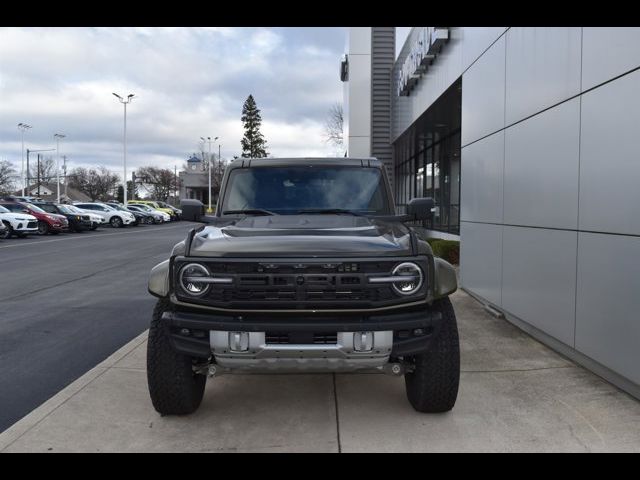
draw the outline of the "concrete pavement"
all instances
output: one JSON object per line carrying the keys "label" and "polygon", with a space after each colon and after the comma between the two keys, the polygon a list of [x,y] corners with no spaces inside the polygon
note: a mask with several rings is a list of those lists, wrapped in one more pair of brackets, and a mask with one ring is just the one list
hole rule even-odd
{"label": "concrete pavement", "polygon": [[405,398],[403,379],[378,375],[248,375],[224,376],[208,381],[202,407],[193,415],[181,417],[161,417],[154,411],[148,396],[145,367],[146,333],[141,335],[0,435],[0,452],[186,451],[335,452],[377,451],[384,452],[472,451],[482,452],[537,451],[549,452],[622,451],[640,452],[640,403],[595,375],[560,356],[505,321],[488,315],[476,301],[461,291],[452,296],[458,317],[462,349],[462,373],[459,397],[454,410],[446,414],[431,415],[414,412]]}

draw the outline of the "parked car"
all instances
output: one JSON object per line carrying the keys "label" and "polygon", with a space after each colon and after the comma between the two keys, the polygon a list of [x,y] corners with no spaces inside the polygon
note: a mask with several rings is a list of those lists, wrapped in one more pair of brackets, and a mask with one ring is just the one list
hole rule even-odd
{"label": "parked car", "polygon": [[152,224],[156,223],[155,219],[153,214],[133,209],[127,206],[127,210],[134,214],[137,220],[140,224]]}
{"label": "parked car", "polygon": [[156,201],[157,204],[162,208],[166,208],[170,209],[174,212],[176,216],[176,220],[181,220],[182,216],[182,210],[165,202],[161,201]]}
{"label": "parked car", "polygon": [[79,208],[75,205],[70,205],[66,204],[65,206],[71,211],[75,213],[84,215],[88,215],[91,222],[91,230],[95,230],[101,225],[105,224],[106,220],[101,216],[90,210],[86,210]]}
{"label": "parked car", "polygon": [[39,203],[38,207],[45,211],[45,212],[62,215],[66,217],[69,223],[69,231],[80,232],[92,229],[92,222],[89,216],[89,214],[81,212],[75,212],[70,209],[69,206],[62,204],[56,204],[52,202],[47,202],[43,203]]}
{"label": "parked car", "polygon": [[157,202],[148,200],[133,200],[128,202],[128,205],[147,205],[155,210],[163,212],[169,215],[171,221],[178,220],[177,215],[173,209],[161,207]]}
{"label": "parked car", "polygon": [[37,230],[40,235],[53,234],[58,234],[68,229],[69,223],[65,216],[57,214],[48,213],[37,206],[33,204],[24,202],[7,202],[1,204],[7,209],[13,212],[20,213],[28,213],[37,219]]}
{"label": "parked car", "polygon": [[147,205],[141,204],[128,204],[128,209],[133,211],[137,211],[145,213],[152,215],[154,219],[154,223],[162,223],[170,221],[170,216],[166,213],[152,208]]}
{"label": "parked car", "polygon": [[5,226],[5,224],[0,221],[0,238],[4,239],[8,231],[9,231],[7,226]]}
{"label": "parked car", "polygon": [[135,217],[131,212],[118,210],[106,204],[97,202],[87,203],[76,202],[74,205],[79,208],[92,211],[94,213],[103,217],[105,221],[115,228],[120,228],[135,222]]}
{"label": "parked car", "polygon": [[132,211],[128,209],[121,204],[116,202],[107,202],[107,205],[117,210],[125,212],[131,213],[135,216],[135,221],[130,225],[135,226],[141,224],[146,224],[153,223],[153,218],[149,215],[138,212]]}
{"label": "parked car", "polygon": [[0,238],[9,239],[11,236],[24,237],[28,234],[34,234],[38,233],[38,226],[36,217],[23,211],[18,212],[14,212],[4,207],[4,205],[0,205],[0,223],[4,228],[2,232],[0,232]]}

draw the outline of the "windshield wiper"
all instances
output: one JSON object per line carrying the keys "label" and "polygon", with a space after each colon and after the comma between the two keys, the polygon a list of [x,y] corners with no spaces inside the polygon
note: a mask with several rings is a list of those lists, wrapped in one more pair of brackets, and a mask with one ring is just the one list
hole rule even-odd
{"label": "windshield wiper", "polygon": [[224,214],[236,214],[257,215],[278,215],[278,214],[267,210],[261,209],[241,209],[237,210],[228,210],[221,212]]}
{"label": "windshield wiper", "polygon": [[297,214],[348,214],[356,216],[365,216],[365,215],[356,211],[345,209],[334,208],[332,209],[307,209],[299,210]]}

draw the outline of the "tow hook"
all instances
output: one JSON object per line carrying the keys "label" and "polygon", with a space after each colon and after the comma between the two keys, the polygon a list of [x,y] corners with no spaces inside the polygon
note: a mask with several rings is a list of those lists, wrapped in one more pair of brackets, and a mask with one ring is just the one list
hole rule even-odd
{"label": "tow hook", "polygon": [[209,377],[219,376],[223,374],[222,369],[219,369],[216,365],[207,363],[205,364],[194,365],[193,368],[194,373],[203,375],[207,375]]}
{"label": "tow hook", "polygon": [[401,363],[389,363],[383,366],[383,373],[394,376],[398,376],[402,375],[407,372],[405,371],[407,370],[403,364]]}

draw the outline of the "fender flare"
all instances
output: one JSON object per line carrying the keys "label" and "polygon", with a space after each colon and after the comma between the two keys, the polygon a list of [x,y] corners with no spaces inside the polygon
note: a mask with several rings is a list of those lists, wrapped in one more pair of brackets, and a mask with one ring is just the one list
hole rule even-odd
{"label": "fender flare", "polygon": [[168,259],[154,266],[150,273],[148,284],[148,290],[150,294],[159,297],[166,297],[169,293],[169,281],[170,259]]}
{"label": "fender flare", "polygon": [[450,263],[438,257],[434,257],[434,277],[435,281],[434,290],[434,295],[435,299],[444,297],[454,293],[457,289],[457,277],[455,269]]}

